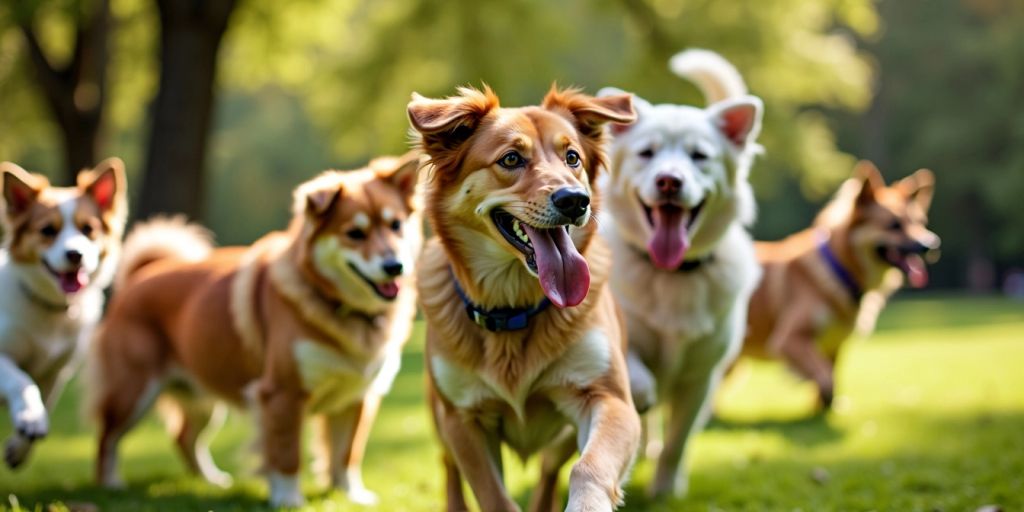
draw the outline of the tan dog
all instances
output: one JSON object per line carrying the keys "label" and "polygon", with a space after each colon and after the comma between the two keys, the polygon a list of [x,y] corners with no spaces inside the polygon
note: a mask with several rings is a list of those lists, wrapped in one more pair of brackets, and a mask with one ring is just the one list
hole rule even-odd
{"label": "tan dog", "polygon": [[927,216],[933,193],[934,176],[924,168],[886,188],[880,172],[870,162],[860,162],[853,177],[846,182],[810,228],[778,242],[760,242],[755,246],[765,276],[750,302],[748,331],[743,351],[745,355],[782,358],[799,374],[814,381],[818,387],[821,404],[830,408],[834,394],[833,370],[841,343],[856,329],[865,334],[869,333],[887,299],[902,283],[903,274],[913,287],[923,287],[927,282],[927,273],[922,256],[939,246],[940,239],[926,228]]}
{"label": "tan dog", "polygon": [[49,413],[55,405],[65,384],[75,370],[94,327],[99,320],[104,302],[103,290],[111,281],[120,251],[127,209],[124,167],[120,159],[112,158],[102,162],[93,170],[79,173],[77,187],[51,187],[45,177],[29,173],[13,163],[0,163],[3,188],[3,211],[0,215],[5,239],[0,254],[0,403],[6,403],[15,431],[5,444],[4,458],[9,467],[16,468],[25,461],[34,442],[49,433]]}
{"label": "tan dog", "polygon": [[570,476],[568,511],[608,511],[622,501],[621,485],[627,475],[639,442],[640,424],[629,394],[623,329],[607,283],[610,260],[608,248],[595,237],[591,220],[594,178],[603,164],[603,124],[610,121],[628,124],[634,117],[629,94],[596,99],[573,90],[551,90],[540,107],[502,108],[491,90],[460,89],[458,97],[431,100],[415,95],[407,111],[432,164],[426,187],[426,213],[437,237],[428,244],[421,259],[420,294],[427,323],[426,349],[432,409],[446,455],[448,510],[466,510],[460,479],[465,476],[481,507],[487,512],[519,510],[504,487],[500,445],[505,443],[523,457],[543,450],[542,480],[532,496],[532,511],[560,510],[555,494],[559,469],[577,449],[582,453]]}
{"label": "tan dog", "polygon": [[378,159],[359,171],[330,171],[300,186],[295,193],[294,217],[288,231],[269,234],[250,248],[211,249],[201,233],[177,221],[159,221],[138,227],[129,237],[115,295],[95,345],[95,414],[101,423],[96,477],[103,485],[117,485],[116,444],[163,390],[177,409],[176,441],[188,465],[212,482],[223,484],[229,480],[213,464],[202,434],[215,411],[208,393],[239,405],[251,402],[258,410],[272,505],[296,506],[303,502],[298,479],[303,415],[316,414],[321,429],[317,455],[321,476],[358,503],[373,503],[376,497],[362,486],[360,465],[368,434],[382,395],[386,393],[399,368],[401,348],[409,336],[416,306],[411,269],[422,243],[421,218],[413,198],[419,161],[415,153],[399,159]]}

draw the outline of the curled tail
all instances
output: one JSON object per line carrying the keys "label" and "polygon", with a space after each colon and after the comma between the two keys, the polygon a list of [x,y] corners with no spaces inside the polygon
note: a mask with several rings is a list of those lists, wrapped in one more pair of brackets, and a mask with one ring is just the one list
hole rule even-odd
{"label": "curled tail", "polygon": [[132,230],[128,235],[123,246],[120,264],[115,276],[114,285],[115,289],[119,289],[139,270],[149,264],[159,260],[171,258],[186,261],[198,261],[206,258],[213,249],[212,238],[210,232],[198,225],[188,223],[181,215],[172,217],[159,217],[137,225]]}
{"label": "curled tail", "polygon": [[742,96],[747,94],[748,90],[744,80],[736,68],[722,56],[710,50],[698,49],[689,49],[681,52],[672,57],[669,62],[669,68],[677,75],[696,84],[701,90],[709,105],[723,100]]}

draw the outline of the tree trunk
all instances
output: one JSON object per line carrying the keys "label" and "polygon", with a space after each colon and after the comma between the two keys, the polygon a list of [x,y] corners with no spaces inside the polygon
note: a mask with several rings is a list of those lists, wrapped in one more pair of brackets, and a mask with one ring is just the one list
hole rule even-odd
{"label": "tree trunk", "polygon": [[156,214],[183,213],[192,219],[201,219],[204,184],[206,148],[212,119],[218,50],[237,0],[156,0],[159,11],[161,28],[160,73],[159,89],[153,107],[152,125],[141,193],[136,211],[139,219]]}
{"label": "tree trunk", "polygon": [[111,21],[109,0],[98,0],[92,12],[78,12],[73,52],[68,62],[62,67],[55,67],[45,53],[36,35],[33,24],[34,12],[21,12],[19,24],[25,39],[37,81],[62,136],[65,160],[64,173],[61,181],[66,184],[73,184],[79,170],[95,165],[100,142],[102,115],[106,93],[106,75],[109,59],[108,43]]}

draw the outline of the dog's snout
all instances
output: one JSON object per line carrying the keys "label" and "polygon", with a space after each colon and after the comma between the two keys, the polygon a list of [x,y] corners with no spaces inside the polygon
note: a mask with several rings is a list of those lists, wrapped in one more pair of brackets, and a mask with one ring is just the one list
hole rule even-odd
{"label": "dog's snout", "polygon": [[659,193],[666,195],[674,195],[678,193],[682,187],[682,180],[674,175],[662,173],[656,177],[656,185]]}
{"label": "dog's snout", "polygon": [[81,263],[83,255],[80,251],[73,249],[65,251],[65,257],[69,263],[73,265],[77,265]]}
{"label": "dog's snout", "polygon": [[908,243],[900,247],[901,251],[905,254],[923,254],[932,249],[919,241],[913,241]]}
{"label": "dog's snout", "polygon": [[386,260],[382,263],[382,269],[388,276],[395,277],[400,276],[403,272],[403,264],[399,261],[393,258]]}
{"label": "dog's snout", "polygon": [[590,197],[584,190],[576,188],[563,188],[554,192],[551,197],[551,201],[555,209],[563,215],[571,219],[576,219],[585,214],[590,203]]}

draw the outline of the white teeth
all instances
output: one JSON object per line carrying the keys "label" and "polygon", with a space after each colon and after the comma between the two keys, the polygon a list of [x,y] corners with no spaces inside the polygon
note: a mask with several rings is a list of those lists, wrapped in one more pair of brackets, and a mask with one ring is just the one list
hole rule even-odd
{"label": "white teeth", "polygon": [[518,220],[513,220],[513,229],[518,238],[524,243],[529,243],[529,238],[526,234],[522,229]]}

